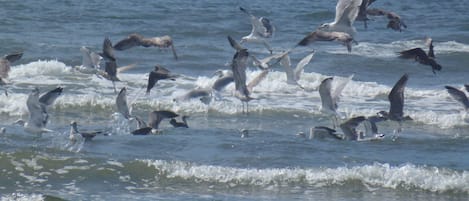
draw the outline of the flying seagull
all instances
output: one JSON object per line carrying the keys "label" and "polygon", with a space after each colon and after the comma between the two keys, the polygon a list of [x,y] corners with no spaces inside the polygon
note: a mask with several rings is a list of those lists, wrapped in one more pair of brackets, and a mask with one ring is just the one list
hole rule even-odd
{"label": "flying seagull", "polygon": [[367,28],[367,21],[369,21],[370,20],[367,15],[367,10],[370,5],[377,0],[362,0],[362,3],[359,8],[359,11],[355,20],[358,21],[363,21],[365,29]]}
{"label": "flying seagull", "polygon": [[241,41],[240,42],[241,44],[245,42],[262,43],[269,51],[272,54],[273,51],[267,40],[268,39],[273,37],[273,34],[275,30],[274,26],[271,24],[270,20],[264,17],[259,18],[255,16],[245,9],[241,7],[240,6],[240,10],[248,15],[249,15],[251,21],[252,27],[251,33],[249,35],[242,37]]}
{"label": "flying seagull", "polygon": [[333,127],[336,128],[338,124],[338,115],[337,111],[339,98],[341,93],[345,87],[348,82],[353,78],[352,74],[349,78],[344,81],[340,82],[333,90],[332,85],[333,77],[330,77],[323,80],[320,85],[318,90],[320,95],[322,106],[320,111],[332,117]]}
{"label": "flying seagull", "polygon": [[9,73],[11,69],[11,63],[12,63],[18,60],[22,57],[23,53],[24,52],[16,52],[14,53],[8,54],[0,58],[0,78],[2,79],[6,79],[9,77]]}
{"label": "flying seagull", "polygon": [[80,47],[80,51],[82,54],[82,65],[80,66],[76,66],[73,68],[80,72],[86,74],[97,74],[101,67],[101,62],[103,59],[103,57],[99,55],[99,54],[92,51],[88,48],[84,46]]}
{"label": "flying seagull", "polygon": [[361,3],[362,5],[362,0],[338,0],[336,7],[336,11],[335,20],[330,23],[325,23],[321,25],[318,29],[329,32],[343,32],[348,33],[352,37],[356,34],[356,29],[352,26],[358,14]]}
{"label": "flying seagull", "polygon": [[115,57],[111,40],[107,37],[104,38],[102,49],[102,53],[100,53],[100,57],[101,55],[105,61],[116,61],[116,57]]}
{"label": "flying seagull", "polygon": [[181,127],[182,128],[189,128],[188,123],[187,125],[187,120],[188,116],[183,116],[181,117],[182,121],[183,122],[176,122],[178,121],[174,118],[173,117],[170,121],[170,124],[174,126],[173,127],[177,128]]}
{"label": "flying seagull", "polygon": [[376,16],[385,16],[387,17],[389,21],[387,25],[387,28],[390,28],[396,31],[402,32],[402,28],[407,28],[407,26],[398,14],[380,9],[375,8],[373,9],[367,9],[366,12],[367,15]]}
{"label": "flying seagull", "polygon": [[235,84],[235,96],[243,102],[243,114],[244,112],[244,102],[246,102],[246,115],[248,112],[248,102],[254,98],[250,97],[250,92],[246,84],[246,74],[247,60],[249,56],[249,52],[245,49],[241,50],[237,51],[234,56],[232,62],[231,67]]}
{"label": "flying seagull", "polygon": [[421,64],[431,66],[432,68],[432,72],[436,75],[436,71],[440,71],[442,68],[442,66],[436,62],[435,57],[436,59],[434,52],[433,40],[430,38],[426,38],[426,42],[429,47],[428,53],[427,53],[421,48],[414,48],[412,49],[399,52],[399,56],[400,58],[409,59],[414,59]]}
{"label": "flying seagull", "polygon": [[408,75],[404,74],[396,83],[391,90],[391,91],[388,96],[389,101],[390,103],[390,107],[389,112],[383,111],[379,111],[381,112],[377,113],[387,120],[390,120],[395,121],[399,123],[399,127],[397,131],[399,133],[401,132],[402,122],[402,121],[407,120],[411,120],[413,119],[408,116],[404,116],[403,110],[404,104],[404,92],[406,84],[408,80]]}
{"label": "flying seagull", "polygon": [[103,132],[101,131],[90,131],[80,132],[78,129],[77,123],[76,121],[72,121],[70,124],[71,128],[69,136],[70,141],[74,143],[75,142],[79,140],[77,138],[80,136],[86,140],[84,141],[89,141],[97,135],[99,134],[103,134]]}
{"label": "flying seagull", "polygon": [[158,81],[159,80],[169,79],[170,80],[175,81],[175,80],[178,76],[174,74],[170,74],[172,73],[167,69],[159,65],[157,65],[153,68],[155,69],[149,73],[148,81],[147,86],[146,92],[147,96],[150,92],[150,91]]}
{"label": "flying seagull", "polygon": [[217,92],[219,92],[223,90],[227,85],[235,81],[234,80],[234,79],[232,71],[226,70],[217,70],[214,75],[218,75],[218,77],[216,81],[212,84],[212,89]]}
{"label": "flying seagull", "polygon": [[336,41],[341,43],[345,46],[347,47],[348,52],[352,52],[352,43],[358,44],[353,38],[351,35],[345,32],[338,32],[334,31],[330,32],[323,31],[319,29],[313,32],[312,32],[302,39],[297,45],[298,46],[306,46],[316,41]]}
{"label": "flying seagull", "polygon": [[[467,112],[469,109],[469,100],[467,96],[463,91],[451,86],[445,86],[445,87],[450,95],[451,95],[451,97],[463,105],[464,108]],[[468,91],[469,93],[469,85],[465,85],[466,91]]]}
{"label": "flying seagull", "polygon": [[163,110],[164,111],[153,111],[149,113],[149,117],[148,119],[149,123],[147,124],[141,120],[139,121],[141,122],[138,129],[135,130],[131,132],[134,135],[140,135],[157,134],[159,131],[159,125],[163,119],[172,119],[178,116],[180,116],[179,115],[171,111],[167,111]]}
{"label": "flying seagull", "polygon": [[288,52],[281,57],[280,63],[284,68],[286,73],[287,83],[289,84],[296,85],[303,89],[305,88],[298,83],[305,66],[310,62],[314,55],[314,51],[313,51],[307,55],[298,62],[294,70],[292,67],[290,59]]}
{"label": "flying seagull", "polygon": [[[28,120],[24,125],[25,131],[36,134],[40,134],[46,132],[53,132],[45,127],[48,121],[49,116],[47,112],[47,107],[53,104],[57,98],[62,94],[63,88],[59,87],[50,91],[46,93],[41,96],[38,88],[34,88],[28,97],[26,104],[29,112],[29,116]],[[18,123],[22,123],[22,120],[19,120]]]}
{"label": "flying seagull", "polygon": [[126,87],[123,87],[116,97],[116,106],[118,111],[123,117],[127,119],[131,118],[130,111],[127,102],[127,91]]}
{"label": "flying seagull", "polygon": [[383,134],[375,134],[370,136],[366,136],[363,131],[357,130],[357,127],[361,124],[365,123],[367,120],[367,118],[363,116],[359,116],[355,117],[349,119],[341,124],[340,123],[340,128],[343,133],[339,133],[334,129],[323,126],[319,126],[315,127],[310,130],[310,139],[317,138],[323,138],[327,136],[336,139],[340,140],[357,141],[372,141],[385,139]]}
{"label": "flying seagull", "polygon": [[172,51],[173,55],[177,61],[178,57],[176,53],[173,41],[171,37],[167,35],[159,37],[145,38],[144,36],[137,33],[134,33],[129,35],[124,39],[123,39],[114,45],[114,49],[119,51],[128,49],[136,46],[151,47],[167,48],[170,47]]}

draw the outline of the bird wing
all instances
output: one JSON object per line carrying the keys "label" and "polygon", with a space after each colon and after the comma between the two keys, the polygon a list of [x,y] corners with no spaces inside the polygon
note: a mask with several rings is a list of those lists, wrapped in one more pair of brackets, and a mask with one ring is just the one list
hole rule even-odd
{"label": "bird wing", "polygon": [[335,24],[339,24],[347,26],[351,26],[355,20],[358,14],[360,6],[362,2],[362,0],[340,0],[337,2],[336,9]]}
{"label": "bird wing", "polygon": [[414,48],[412,49],[411,49],[399,52],[399,57],[401,58],[410,59],[414,59],[423,60],[428,57],[424,50],[420,48]]}
{"label": "bird wing", "polygon": [[253,88],[259,84],[262,80],[264,80],[267,75],[269,71],[270,70],[261,70],[263,71],[252,80],[248,83],[247,88],[249,92],[252,92]]}
{"label": "bird wing", "polygon": [[227,36],[229,42],[231,46],[232,47],[236,50],[239,51],[246,48],[243,47],[230,36]]}
{"label": "bird wing", "polygon": [[313,50],[312,52],[300,60],[296,66],[296,67],[293,72],[294,74],[295,80],[299,80],[301,76],[301,74],[305,66],[310,62],[313,57],[315,52]]}
{"label": "bird wing", "polygon": [[246,73],[247,61],[249,54],[244,48],[243,50],[237,51],[233,58],[232,65],[231,65],[233,73],[233,75],[235,83],[235,89],[245,96],[249,96],[249,91],[247,90],[246,83]]}
{"label": "bird wing", "polygon": [[115,61],[116,59],[114,54],[113,49],[112,43],[108,37],[106,37],[103,42],[103,44],[102,51],[103,51],[101,56],[107,61]]}
{"label": "bird wing", "polygon": [[49,106],[53,104],[58,97],[62,94],[63,89],[62,87],[58,87],[54,89],[49,91],[41,96],[40,97],[38,100],[40,103],[46,105],[44,106]]}
{"label": "bird wing", "polygon": [[139,34],[134,33],[121,40],[114,45],[114,49],[120,51],[129,49],[136,46],[140,46],[141,45],[141,41],[143,38],[143,36]]}
{"label": "bird wing", "polygon": [[118,112],[122,114],[126,119],[130,118],[130,114],[129,109],[127,102],[127,97],[126,93],[127,93],[126,87],[123,87],[116,98],[116,104]]}
{"label": "bird wing", "polygon": [[121,66],[117,68],[116,69],[116,73],[118,73],[131,69],[135,68],[135,67],[138,65],[134,63],[134,64],[127,65],[125,66]]}
{"label": "bird wing", "polygon": [[390,102],[390,108],[389,115],[393,118],[402,118],[403,114],[404,98],[404,92],[405,88],[408,78],[408,74],[404,74],[396,83],[393,87],[390,93],[389,92],[388,98]]}
{"label": "bird wing", "polygon": [[10,69],[11,71],[10,63],[9,61],[3,58],[0,58],[0,78],[7,78],[9,75]]}
{"label": "bird wing", "polygon": [[352,79],[354,75],[353,74],[349,76],[349,77],[338,84],[337,84],[333,93],[332,94],[332,99],[335,104],[336,106],[340,98],[340,96],[343,90],[351,79]]}
{"label": "bird wing", "polygon": [[291,61],[289,55],[290,54],[286,54],[281,58],[280,63],[282,67],[284,67],[286,73],[287,81],[288,82],[294,82],[296,81],[294,75],[293,70],[291,66]]}
{"label": "bird wing", "polygon": [[465,84],[464,86],[467,92],[469,92],[469,84]]}
{"label": "bird wing", "polygon": [[462,91],[451,86],[445,86],[445,87],[450,95],[456,100],[462,104],[465,108],[465,109],[469,109],[469,100],[465,93]]}
{"label": "bird wing", "polygon": [[332,95],[332,85],[333,77],[329,77],[325,79],[324,79],[319,86],[319,94],[321,99],[322,107],[322,108],[327,109],[325,108],[330,109],[334,111],[337,109],[337,105],[334,101]]}
{"label": "bird wing", "polygon": [[28,125],[31,126],[31,125],[38,128],[44,128],[47,122],[48,118],[46,107],[40,103],[39,98],[39,91],[36,87],[33,91],[28,97],[27,102],[26,102],[29,113]]}
{"label": "bird wing", "polygon": [[217,91],[221,91],[224,88],[229,84],[234,81],[234,79],[232,75],[228,75],[219,78],[213,83],[212,88],[213,89]]}
{"label": "bird wing", "polygon": [[428,55],[428,57],[433,58],[435,58],[434,49],[433,42],[432,38],[428,37],[424,40],[426,40],[426,44],[429,48]]}
{"label": "bird wing", "polygon": [[388,14],[389,12],[382,9],[374,8],[369,8],[371,9],[367,9],[366,12],[367,15],[376,16],[383,16]]}
{"label": "bird wing", "polygon": [[94,68],[94,67],[91,56],[91,51],[86,47],[82,46],[80,49],[80,51],[82,54],[82,66],[85,67],[90,68]]}
{"label": "bird wing", "polygon": [[23,52],[14,52],[16,53],[11,53],[7,55],[4,56],[4,58],[10,62],[11,63],[12,63],[20,59],[21,59],[22,55],[23,57]]}
{"label": "bird wing", "polygon": [[361,123],[367,119],[363,116],[360,116],[352,118],[341,124],[340,123],[340,127],[344,133],[347,139],[352,140],[356,140],[358,139],[358,135],[356,129],[357,126]]}
{"label": "bird wing", "polygon": [[260,35],[265,38],[271,38],[273,35],[275,28],[271,23],[270,20],[264,17],[260,17],[262,18],[259,18],[255,26],[256,26],[256,32]]}

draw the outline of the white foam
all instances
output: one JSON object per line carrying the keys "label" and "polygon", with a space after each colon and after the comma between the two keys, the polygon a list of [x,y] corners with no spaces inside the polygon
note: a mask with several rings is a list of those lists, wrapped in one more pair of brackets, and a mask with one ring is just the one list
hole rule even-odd
{"label": "white foam", "polygon": [[232,186],[242,185],[267,186],[275,186],[287,184],[294,184],[301,185],[305,183],[312,186],[321,187],[336,185],[345,185],[346,182],[357,180],[361,181],[364,185],[369,186],[394,189],[402,188],[407,189],[420,189],[433,192],[444,192],[449,191],[465,193],[469,193],[469,172],[465,171],[456,171],[434,167],[420,166],[409,164],[398,166],[392,166],[388,164],[377,164],[351,167],[325,168],[273,168],[265,169],[225,167],[221,166],[201,165],[178,161],[174,161],[170,162],[161,160],[139,160],[154,168],[164,177],[202,182],[226,184]]}

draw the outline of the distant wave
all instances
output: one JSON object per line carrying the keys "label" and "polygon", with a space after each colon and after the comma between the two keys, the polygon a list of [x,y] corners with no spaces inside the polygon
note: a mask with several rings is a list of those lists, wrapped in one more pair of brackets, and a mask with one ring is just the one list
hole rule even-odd
{"label": "distant wave", "polygon": [[462,172],[434,167],[418,166],[410,164],[406,164],[401,166],[392,166],[388,164],[378,164],[349,167],[327,168],[274,168],[266,169],[244,168],[236,168],[219,166],[201,165],[178,161],[145,160],[140,161],[156,169],[159,175],[154,176],[170,179],[181,179],[197,183],[215,183],[218,185],[227,185],[231,187],[242,186],[301,186],[306,185],[316,187],[321,187],[351,185],[355,185],[357,181],[361,182],[364,187],[415,190],[422,190],[440,193],[448,192],[469,194],[469,172],[465,171]]}

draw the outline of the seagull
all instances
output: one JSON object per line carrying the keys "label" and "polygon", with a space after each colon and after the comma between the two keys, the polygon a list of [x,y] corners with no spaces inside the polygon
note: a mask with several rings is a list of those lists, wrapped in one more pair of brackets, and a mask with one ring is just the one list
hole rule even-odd
{"label": "seagull", "polygon": [[[63,88],[57,86],[57,88],[46,93],[41,96],[39,96],[40,93],[38,88],[34,88],[28,97],[26,104],[29,112],[29,116],[28,120],[24,125],[25,131],[32,133],[39,134],[46,132],[53,132],[53,131],[45,128],[48,120],[49,116],[47,112],[47,107],[53,104],[57,98],[62,94]],[[19,120],[18,123],[24,122]]]}
{"label": "seagull", "polygon": [[[467,111],[469,111],[469,100],[467,96],[463,91],[451,86],[445,86],[445,87],[450,95],[451,95],[451,97],[463,105],[464,109]],[[469,85],[465,85],[466,91],[468,91],[469,93]]]}
{"label": "seagull", "polygon": [[352,52],[352,43],[358,44],[349,33],[343,32],[338,32],[334,31],[330,32],[323,31],[318,29],[318,30],[312,32],[302,39],[297,45],[298,46],[306,46],[316,41],[336,41],[340,42],[347,47],[348,52]]}
{"label": "seagull", "polygon": [[178,57],[176,53],[172,38],[171,37],[167,35],[159,37],[145,38],[144,36],[137,33],[134,33],[129,35],[124,39],[120,41],[114,45],[114,49],[119,51],[128,49],[136,46],[151,47],[153,46],[161,48],[166,48],[171,47],[173,55],[176,61],[177,59],[178,61]]}
{"label": "seagull", "polygon": [[387,25],[387,28],[390,28],[396,31],[402,32],[402,28],[407,28],[407,26],[398,14],[380,9],[375,8],[373,9],[367,9],[366,12],[367,15],[376,16],[385,16],[387,17],[389,21]]}
{"label": "seagull", "polygon": [[116,58],[114,54],[112,43],[108,37],[105,37],[104,41],[103,42],[102,53],[100,53],[100,57],[101,55],[105,61],[116,61]]}
{"label": "seagull", "polygon": [[92,51],[88,48],[84,46],[80,47],[80,51],[82,54],[82,65],[80,66],[76,66],[73,68],[80,72],[86,74],[96,74],[101,69],[100,64],[103,59],[103,57],[99,55],[99,54]]}
{"label": "seagull", "polygon": [[185,94],[181,96],[174,99],[174,101],[186,101],[197,98],[201,101],[206,104],[209,104],[211,100],[212,93],[212,89],[200,88],[196,88],[189,91]]}
{"label": "seagull", "polygon": [[414,48],[412,49],[399,52],[399,56],[400,58],[409,59],[414,59],[419,62],[419,63],[424,65],[428,65],[432,67],[432,72],[436,75],[436,71],[440,71],[442,68],[442,66],[436,62],[435,57],[436,59],[434,52],[433,40],[430,38],[426,38],[426,43],[429,47],[428,53],[424,53],[426,52],[421,48]]}
{"label": "seagull", "polygon": [[188,116],[182,116],[182,122],[177,122],[175,118],[173,118],[170,120],[170,124],[174,126],[172,127],[178,128],[180,127],[185,128],[189,128],[188,123],[187,125],[187,120]]}
{"label": "seagull", "polygon": [[269,44],[267,40],[268,39],[273,37],[273,32],[274,34],[275,29],[270,22],[270,20],[264,17],[259,18],[255,16],[245,9],[241,7],[240,6],[240,10],[248,15],[249,15],[251,21],[252,27],[251,33],[249,35],[242,37],[240,43],[249,42],[262,43],[269,51],[272,55],[273,50]]}
{"label": "seagull", "polygon": [[170,74],[172,73],[167,69],[159,65],[157,65],[153,68],[155,69],[149,73],[148,82],[146,92],[147,96],[150,92],[150,91],[158,81],[159,80],[168,79],[174,81],[178,76],[174,74]]}
{"label": "seagull", "polygon": [[319,93],[321,100],[322,105],[321,110],[321,112],[331,116],[334,129],[335,127],[336,129],[338,122],[338,115],[337,111],[339,98],[341,93],[345,87],[348,82],[353,78],[353,74],[344,81],[338,84],[334,90],[333,92],[332,85],[333,77],[329,77],[327,78],[322,81],[319,87]]}
{"label": "seagull", "polygon": [[336,13],[334,21],[330,23],[325,23],[321,25],[318,29],[323,31],[332,32],[343,32],[347,33],[352,37],[356,34],[356,29],[352,26],[358,14],[362,0],[338,0],[336,7]]}
{"label": "seagull", "polygon": [[248,102],[254,98],[250,97],[250,92],[246,84],[246,74],[247,60],[249,56],[249,54],[247,50],[246,49],[242,49],[238,51],[234,55],[231,66],[233,74],[235,85],[235,96],[243,102],[243,114],[244,112],[244,102],[246,102],[246,115],[248,112]]}
{"label": "seagull", "polygon": [[72,121],[70,124],[71,128],[69,138],[71,142],[75,142],[78,141],[78,136],[80,136],[86,140],[84,141],[89,141],[97,135],[99,134],[103,134],[103,132],[101,131],[93,131],[83,132],[79,132],[77,127],[77,123],[76,121]]}
{"label": "seagull", "polygon": [[286,55],[288,55],[291,50],[286,51],[281,53],[271,55],[262,59],[258,59],[256,56],[252,55],[251,56],[251,57],[253,61],[253,65],[261,69],[262,70],[266,70],[270,68],[281,61]]}
{"label": "seagull", "polygon": [[141,120],[138,122],[141,122],[138,129],[135,130],[131,132],[134,135],[143,135],[154,134],[158,134],[159,130],[158,132],[159,125],[163,119],[168,118],[168,119],[172,119],[178,116],[180,116],[179,115],[171,111],[167,111],[163,110],[164,111],[153,111],[149,113],[149,123],[147,124]]}
{"label": "seagull", "polygon": [[378,134],[372,135],[368,138],[362,131],[358,131],[357,128],[359,125],[366,122],[367,118],[363,116],[359,116],[357,117],[351,118],[340,125],[340,129],[341,129],[343,133],[339,133],[334,129],[323,126],[316,126],[310,130],[310,139],[316,138],[320,138],[331,137],[338,140],[359,141],[372,141],[385,139],[383,134]]}
{"label": "seagull", "polygon": [[298,81],[299,81],[304,68],[310,62],[314,55],[314,51],[313,51],[307,55],[297,63],[295,69],[292,69],[290,58],[288,53],[284,54],[281,58],[280,63],[284,68],[286,73],[287,81],[288,84],[296,85],[303,89],[305,88],[299,84]]}
{"label": "seagull", "polygon": [[127,91],[126,87],[123,87],[116,98],[116,104],[118,112],[125,118],[127,119],[131,118],[130,112],[129,109],[127,102]]}
{"label": "seagull", "polygon": [[359,11],[355,20],[358,21],[363,21],[365,29],[367,29],[367,21],[370,20],[367,15],[367,10],[370,5],[377,0],[362,0],[362,2],[359,8]]}
{"label": "seagull", "polygon": [[121,80],[117,77],[117,73],[119,73],[133,68],[137,65],[133,64],[121,67],[117,67],[116,58],[113,51],[112,43],[108,37],[104,38],[103,46],[102,50],[103,52],[99,54],[104,58],[105,62],[105,70],[103,71],[98,71],[98,75],[99,75],[113,82],[114,92],[117,93],[116,87],[115,86],[115,82]]}
{"label": "seagull", "polygon": [[22,57],[23,53],[24,52],[16,52],[14,53],[8,54],[0,58],[0,78],[2,79],[6,79],[9,77],[9,73],[11,69],[11,63],[12,63],[18,60]]}
{"label": "seagull", "polygon": [[232,71],[226,70],[217,70],[214,75],[218,75],[218,77],[216,81],[212,84],[212,90],[213,90],[217,92],[221,92],[227,85],[235,81],[234,80],[234,79]]}
{"label": "seagull", "polygon": [[404,92],[406,84],[408,80],[408,74],[404,74],[396,83],[391,90],[391,91],[388,96],[388,98],[390,102],[390,107],[389,112],[383,111],[378,112],[378,115],[380,115],[387,120],[397,121],[399,123],[399,127],[397,131],[399,133],[401,132],[402,122],[402,121],[407,120],[411,120],[413,119],[408,116],[404,116],[403,112],[404,102]]}

